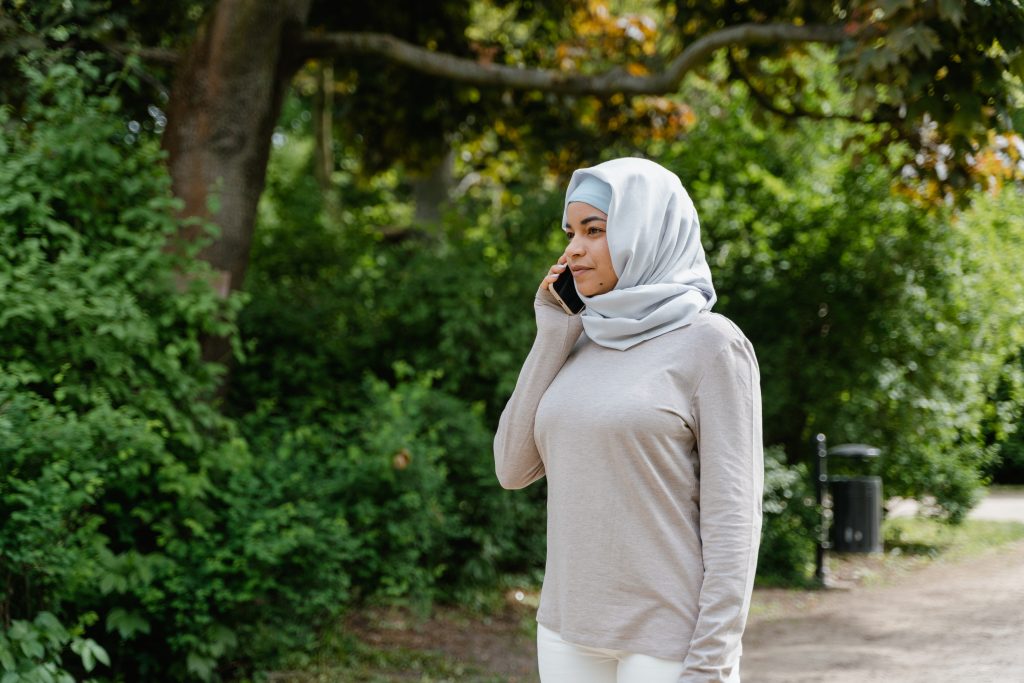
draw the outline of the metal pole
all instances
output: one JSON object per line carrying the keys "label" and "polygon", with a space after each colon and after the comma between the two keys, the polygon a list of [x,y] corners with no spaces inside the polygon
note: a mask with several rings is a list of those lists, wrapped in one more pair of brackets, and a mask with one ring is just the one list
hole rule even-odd
{"label": "metal pole", "polygon": [[816,551],[815,579],[822,586],[826,585],[828,575],[827,562],[827,551],[830,547],[829,536],[830,510],[831,506],[827,496],[827,484],[828,480],[827,463],[827,453],[826,436],[820,432],[815,438],[816,447],[815,470],[816,498],[821,517],[818,541]]}

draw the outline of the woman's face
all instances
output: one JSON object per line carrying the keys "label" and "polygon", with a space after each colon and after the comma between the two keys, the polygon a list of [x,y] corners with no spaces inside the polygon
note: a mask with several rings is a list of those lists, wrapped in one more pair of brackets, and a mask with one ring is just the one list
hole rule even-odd
{"label": "woman's face", "polygon": [[607,214],[588,204],[581,202],[572,202],[567,206],[565,228],[569,242],[564,254],[573,276],[577,291],[584,296],[593,296],[611,291],[618,282],[618,277],[613,268],[607,241]]}

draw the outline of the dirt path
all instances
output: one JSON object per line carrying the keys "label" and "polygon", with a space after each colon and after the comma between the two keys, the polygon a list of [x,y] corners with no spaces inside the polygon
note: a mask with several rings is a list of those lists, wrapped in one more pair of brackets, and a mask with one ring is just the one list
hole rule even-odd
{"label": "dirt path", "polygon": [[[743,683],[1024,683],[1024,542],[1018,542],[961,562],[938,561],[889,578],[885,586],[819,591],[756,590],[751,615],[744,638]],[[376,647],[399,647],[443,651],[456,662],[471,662],[510,683],[537,683],[535,643],[530,633],[534,609],[521,606],[482,621],[457,611],[438,610],[428,621],[409,620],[408,616],[377,614],[368,622],[364,615],[348,626]]]}
{"label": "dirt path", "polygon": [[888,683],[999,682],[1024,681],[1024,543],[1017,543],[960,563],[935,563],[883,587],[826,592],[810,598],[805,605],[778,614],[752,618],[744,637],[743,676],[744,683],[789,682],[866,683],[875,681]]}
{"label": "dirt path", "polygon": [[[963,561],[939,561],[916,567],[910,565],[885,579],[885,585],[873,587],[856,586],[847,590],[809,591],[757,589],[744,642],[743,683],[947,683],[1024,683],[1024,542],[1017,542]],[[531,634],[535,605],[510,603],[508,611],[480,621],[456,610],[449,614],[442,609],[426,622],[410,623],[406,617],[381,615],[356,620],[349,626],[377,647],[396,646],[440,650],[456,661],[472,662],[510,683],[537,683],[535,643]],[[992,494],[970,514],[974,518],[1024,521],[1024,498],[1019,491]],[[858,561],[848,557],[846,569],[856,575]],[[862,560],[870,570],[870,559]]]}

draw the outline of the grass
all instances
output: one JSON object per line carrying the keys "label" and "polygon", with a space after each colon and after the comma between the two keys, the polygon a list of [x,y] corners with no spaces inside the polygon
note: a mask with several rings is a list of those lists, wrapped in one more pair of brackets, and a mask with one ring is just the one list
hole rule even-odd
{"label": "grass", "polygon": [[395,683],[399,682],[436,683],[505,683],[505,678],[483,671],[480,667],[458,661],[442,652],[420,650],[403,647],[382,648],[354,642],[346,652],[339,654],[339,658],[333,663],[321,663],[303,671],[270,673],[265,679],[267,683]]}
{"label": "grass", "polygon": [[[425,615],[422,609],[394,604],[369,606],[352,613],[327,640],[316,660],[296,671],[279,671],[265,674],[256,680],[268,683],[528,683],[536,679],[524,670],[531,669],[534,661],[530,643],[535,639],[534,620],[536,603],[515,597],[517,591],[496,592],[489,599],[490,607],[437,605]],[[488,669],[487,661],[502,671],[521,671],[515,674],[500,674]]]}
{"label": "grass", "polygon": [[989,494],[1015,494],[1024,493],[1024,485],[1020,484],[993,484],[988,487]]}
{"label": "grass", "polygon": [[945,560],[956,560],[977,555],[986,551],[1024,538],[1024,523],[966,519],[961,525],[953,526],[919,516],[886,520],[883,526],[883,534],[887,555],[927,555],[934,558],[941,556]]}
{"label": "grass", "polygon": [[870,555],[850,554],[830,556],[829,568],[837,586],[876,585],[888,583],[928,563],[936,561],[949,562],[967,559],[993,550],[1012,542],[1024,539],[1024,523],[968,519],[956,526],[925,517],[905,517],[885,520],[882,529],[884,553]]}

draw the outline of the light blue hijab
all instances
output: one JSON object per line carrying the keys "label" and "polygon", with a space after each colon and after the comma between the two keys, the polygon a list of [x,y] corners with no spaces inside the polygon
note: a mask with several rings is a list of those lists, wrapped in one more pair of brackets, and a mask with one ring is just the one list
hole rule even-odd
{"label": "light blue hijab", "polygon": [[[710,309],[717,299],[700,237],[699,221],[693,204],[677,176],[654,162],[638,158],[622,158],[575,171],[567,187],[565,207],[572,201],[584,201],[608,214],[607,237],[613,268],[620,279],[613,290],[593,297],[581,296],[586,305],[581,319],[586,333],[596,344],[623,351],[649,339],[690,324],[701,311]],[[567,221],[563,212],[562,226]]]}

